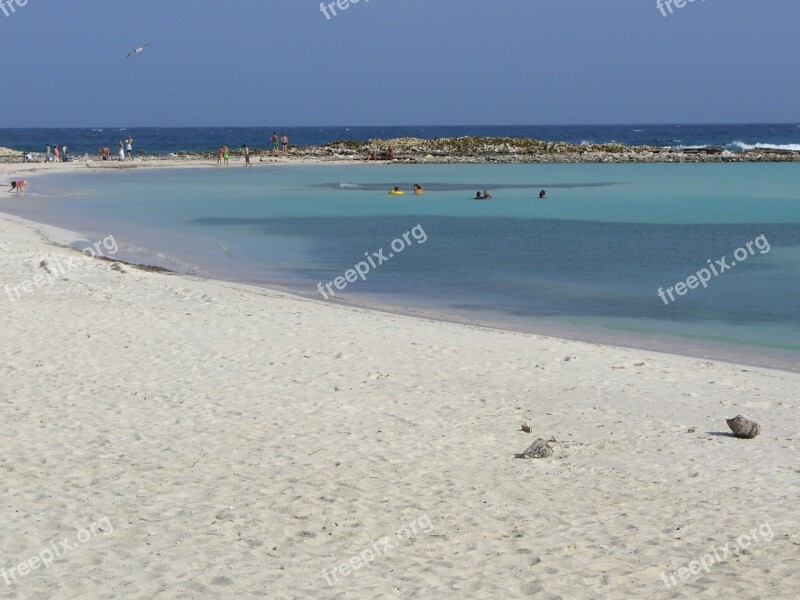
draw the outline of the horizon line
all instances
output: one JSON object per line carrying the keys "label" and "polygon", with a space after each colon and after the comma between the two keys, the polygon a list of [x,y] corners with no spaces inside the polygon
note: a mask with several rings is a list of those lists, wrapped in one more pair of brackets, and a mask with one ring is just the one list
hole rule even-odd
{"label": "horizon line", "polygon": [[774,122],[743,122],[693,122],[647,123],[638,122],[624,123],[562,123],[540,124],[459,124],[455,125],[441,124],[375,125],[239,125],[127,125],[123,127],[115,125],[33,126],[0,127],[0,131],[5,130],[40,129],[92,129],[105,128],[112,129],[116,127],[123,129],[133,128],[148,129],[213,129],[217,128],[236,129],[254,129],[259,128],[268,129],[315,128],[338,129],[367,128],[371,129],[388,128],[423,128],[427,127],[452,128],[487,128],[496,127],[500,128],[515,127],[603,127],[654,126],[679,126],[772,125],[800,125],[800,121]]}

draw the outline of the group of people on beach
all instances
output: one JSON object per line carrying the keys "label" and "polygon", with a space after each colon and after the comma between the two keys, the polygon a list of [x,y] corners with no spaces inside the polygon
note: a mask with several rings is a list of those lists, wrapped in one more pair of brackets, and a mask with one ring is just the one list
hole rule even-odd
{"label": "group of people on beach", "polygon": [[68,147],[64,145],[53,144],[52,149],[50,144],[46,144],[45,149],[44,162],[48,163],[51,162],[65,162],[69,161]]}
{"label": "group of people on beach", "polygon": [[271,136],[270,140],[273,146],[272,151],[273,154],[277,154],[279,150],[279,142],[280,144],[280,151],[284,153],[288,153],[289,140],[288,135],[284,133],[279,140],[277,133],[274,131]]}
{"label": "group of people on beach", "polygon": [[387,150],[382,152],[379,155],[375,150],[371,150],[369,155],[366,161],[372,161],[383,160],[394,161],[394,150],[392,146],[389,146]]}
{"label": "group of people on beach", "polygon": [[[279,139],[277,132],[273,132],[270,138],[272,145],[272,154],[276,156],[279,152],[288,153],[289,143],[288,135],[284,133]],[[217,148],[217,166],[224,167],[228,167],[230,158],[231,151],[229,147],[223,144]],[[246,144],[242,144],[242,154],[245,160],[245,167],[252,167],[251,159],[252,153],[250,147]]]}
{"label": "group of people on beach", "polygon": [[[120,161],[133,160],[133,138],[129,135],[126,140],[120,140],[118,154]],[[105,161],[110,160],[110,148],[106,147],[102,147],[99,152],[101,159]]]}

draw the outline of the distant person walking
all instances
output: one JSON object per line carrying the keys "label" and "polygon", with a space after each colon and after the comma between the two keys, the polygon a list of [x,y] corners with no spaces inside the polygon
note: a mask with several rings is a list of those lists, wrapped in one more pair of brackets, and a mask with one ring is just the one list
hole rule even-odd
{"label": "distant person walking", "polygon": [[229,165],[229,153],[230,151],[227,145],[223,145],[223,149],[224,167],[228,167]]}
{"label": "distant person walking", "polygon": [[223,146],[219,146],[217,152],[217,166],[221,167],[223,163],[223,156],[224,152],[223,150]]}
{"label": "distant person walking", "polygon": [[129,135],[127,139],[126,146],[126,148],[127,156],[129,160],[133,160],[133,138]]}
{"label": "distant person walking", "polygon": [[68,148],[66,145],[62,145],[62,161],[64,162],[68,162]]}
{"label": "distant person walking", "polygon": [[56,143],[53,147],[53,161],[57,163],[58,161],[59,163],[59,151],[58,146]]}
{"label": "distant person walking", "polygon": [[125,148],[124,143],[121,139],[119,142],[119,151],[120,161],[124,161],[125,159]]}
{"label": "distant person walking", "polygon": [[288,153],[288,148],[289,140],[288,135],[284,134],[281,139],[282,145],[282,150],[284,153]]}
{"label": "distant person walking", "polygon": [[273,154],[277,154],[279,149],[279,139],[277,133],[278,132],[273,132],[271,139],[273,146],[273,151],[272,149]]}
{"label": "distant person walking", "polygon": [[51,158],[51,149],[49,144],[46,144],[45,151],[45,158],[44,162],[50,162]]}
{"label": "distant person walking", "polygon": [[249,147],[247,145],[243,145],[243,152],[245,159],[245,168],[248,167],[252,167],[250,160],[251,155]]}

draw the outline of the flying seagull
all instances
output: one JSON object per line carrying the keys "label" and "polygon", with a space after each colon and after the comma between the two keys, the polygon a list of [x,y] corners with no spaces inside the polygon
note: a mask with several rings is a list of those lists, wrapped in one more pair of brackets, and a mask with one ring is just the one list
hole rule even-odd
{"label": "flying seagull", "polygon": [[149,43],[130,51],[126,58],[130,58],[132,55],[140,53],[144,50],[145,47],[152,45],[153,44]]}

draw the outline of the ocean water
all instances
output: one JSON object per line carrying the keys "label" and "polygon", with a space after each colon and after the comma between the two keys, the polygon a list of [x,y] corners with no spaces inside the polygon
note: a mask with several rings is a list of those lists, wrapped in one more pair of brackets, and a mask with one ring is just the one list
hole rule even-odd
{"label": "ocean water", "polygon": [[582,125],[532,126],[419,126],[397,127],[229,127],[207,128],[99,127],[59,129],[0,129],[0,147],[8,147],[28,152],[43,152],[45,144],[67,145],[72,153],[96,153],[106,145],[114,151],[120,140],[133,136],[136,150],[142,150],[149,154],[163,154],[183,151],[196,152],[214,150],[223,143],[235,148],[247,143],[252,148],[272,147],[268,141],[272,131],[288,135],[292,144],[313,145],[340,140],[361,140],[406,137],[432,138],[465,136],[531,138],[554,142],[563,141],[578,144],[616,142],[625,144],[681,148],[720,147],[732,150],[767,148],[800,150],[800,123],[788,124]]}
{"label": "ocean water", "polygon": [[[318,290],[381,250],[388,260],[337,292],[337,301],[371,306],[401,308],[417,314],[588,339],[791,368],[800,366],[800,164],[605,165],[339,165],[135,171],[49,175],[35,180],[25,198],[0,200],[0,210],[82,232],[96,240],[112,234],[122,249],[119,257],[212,277],[286,288],[305,295],[321,297]],[[730,268],[666,304],[658,294],[723,258]],[[476,190],[490,188],[493,201],[473,201]],[[413,183],[422,183],[428,191],[418,198],[409,193]],[[405,196],[389,196],[386,191],[397,184],[408,192]],[[546,200],[537,199],[540,188],[548,191]]]}

